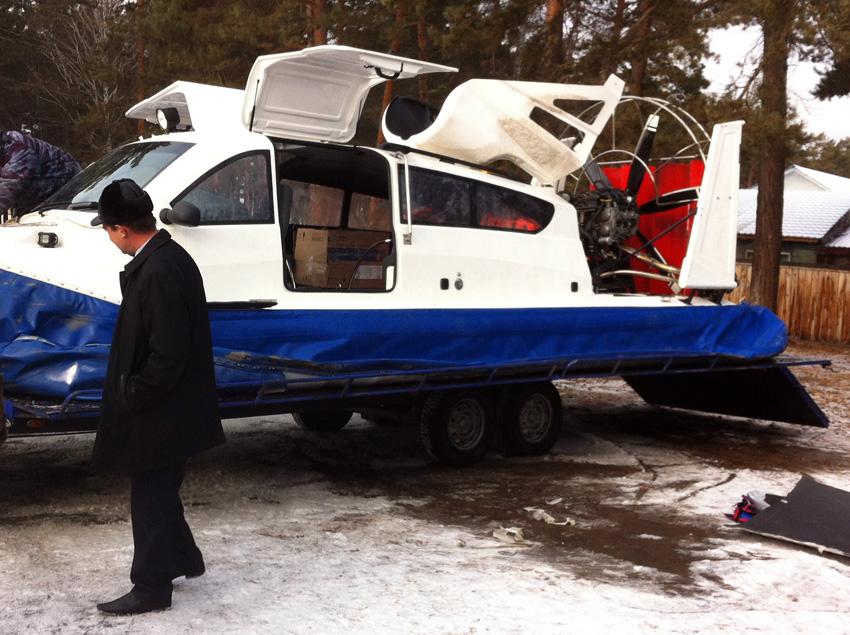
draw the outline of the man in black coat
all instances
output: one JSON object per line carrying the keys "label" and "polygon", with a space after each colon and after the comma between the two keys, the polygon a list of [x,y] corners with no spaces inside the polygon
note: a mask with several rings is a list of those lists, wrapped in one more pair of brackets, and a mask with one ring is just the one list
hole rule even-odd
{"label": "man in black coat", "polygon": [[217,400],[209,321],[202,278],[193,258],[163,230],[157,231],[150,197],[133,180],[123,179],[106,186],[99,200],[99,214],[91,224],[102,225],[111,240],[123,253],[134,257],[120,275],[122,301],[112,342],[103,396],[101,419],[94,446],[92,464],[102,471],[131,474],[131,511],[134,545],[134,556],[131,571],[132,590],[117,599],[97,606],[103,613],[134,614],[170,607],[173,579],[180,576],[197,577],[206,571],[202,555],[184,518],[179,492],[188,458],[224,441]]}

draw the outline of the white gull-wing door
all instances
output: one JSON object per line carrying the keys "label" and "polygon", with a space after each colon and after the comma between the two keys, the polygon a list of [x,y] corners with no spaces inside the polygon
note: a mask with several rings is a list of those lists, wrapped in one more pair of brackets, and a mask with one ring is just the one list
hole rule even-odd
{"label": "white gull-wing door", "polygon": [[347,142],[355,135],[357,123],[366,97],[372,87],[390,79],[408,79],[425,73],[456,72],[455,68],[398,56],[343,46],[323,45],[294,52],[257,57],[248,79],[242,110],[242,122],[249,130],[270,135],[302,140]]}
{"label": "white gull-wing door", "polygon": [[730,290],[736,287],[735,273],[739,180],[739,152],[743,121],[735,121],[716,125],[713,129],[710,148],[697,204],[697,209],[679,279],[680,287],[690,289],[715,289]]}

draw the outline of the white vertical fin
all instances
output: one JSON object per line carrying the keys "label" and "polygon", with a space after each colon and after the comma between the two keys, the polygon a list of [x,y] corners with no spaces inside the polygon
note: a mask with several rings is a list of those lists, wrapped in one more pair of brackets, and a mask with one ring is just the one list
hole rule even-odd
{"label": "white vertical fin", "polygon": [[710,148],[697,204],[697,209],[679,279],[680,287],[690,289],[723,289],[730,290],[736,287],[735,274],[739,179],[739,153],[743,121],[735,121],[716,125],[713,129]]}

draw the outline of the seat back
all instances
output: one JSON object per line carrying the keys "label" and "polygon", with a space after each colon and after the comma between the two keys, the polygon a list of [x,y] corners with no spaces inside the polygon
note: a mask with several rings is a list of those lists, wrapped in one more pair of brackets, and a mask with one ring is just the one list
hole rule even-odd
{"label": "seat back", "polygon": [[440,111],[424,103],[408,97],[398,96],[391,101],[384,114],[384,124],[392,133],[405,140],[411,136],[422,132],[434,122]]}

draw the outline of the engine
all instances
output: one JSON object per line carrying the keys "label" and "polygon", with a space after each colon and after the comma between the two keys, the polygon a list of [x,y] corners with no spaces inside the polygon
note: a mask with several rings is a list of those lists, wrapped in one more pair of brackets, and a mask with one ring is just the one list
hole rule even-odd
{"label": "engine", "polygon": [[577,211],[582,240],[587,254],[601,256],[620,257],[619,246],[621,242],[635,235],[638,227],[639,213],[636,205],[624,192],[612,189],[583,192],[574,196],[571,201]]}

